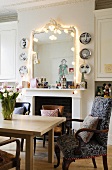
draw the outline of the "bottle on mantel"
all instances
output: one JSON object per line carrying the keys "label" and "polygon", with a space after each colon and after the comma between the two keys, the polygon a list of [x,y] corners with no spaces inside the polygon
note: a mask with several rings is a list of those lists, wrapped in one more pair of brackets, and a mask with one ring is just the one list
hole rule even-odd
{"label": "bottle on mantel", "polygon": [[84,77],[84,72],[82,72],[81,83],[81,87],[84,87],[82,88],[87,89],[87,82]]}
{"label": "bottle on mantel", "polygon": [[61,79],[61,87],[62,89],[66,89],[66,79],[64,75]]}

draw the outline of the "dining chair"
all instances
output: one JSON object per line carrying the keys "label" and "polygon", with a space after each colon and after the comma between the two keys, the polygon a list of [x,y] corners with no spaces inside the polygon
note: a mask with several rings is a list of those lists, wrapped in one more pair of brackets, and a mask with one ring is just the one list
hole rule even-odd
{"label": "dining chair", "polygon": [[15,170],[20,170],[20,143],[19,139],[14,139],[16,138],[12,139],[11,139],[0,142],[0,146],[5,146],[3,145],[9,144],[15,142],[16,142],[16,153],[14,154],[12,154],[3,150],[0,150],[0,170],[8,170],[15,167],[17,169]]}
{"label": "dining chair", "polygon": [[102,156],[103,162],[103,166],[104,170],[108,170],[107,155],[107,144],[109,125],[110,120],[112,105],[112,98],[96,97],[93,102],[93,103],[90,115],[87,115],[85,119],[84,120],[76,119],[69,119],[66,121],[77,121],[82,122],[81,127],[81,128],[76,131],[76,132],[70,128],[68,128],[67,134],[65,134],[57,138],[57,143],[55,146],[55,152],[57,159],[57,164],[53,167],[56,168],[59,166],[60,162],[60,151],[62,151],[63,155],[62,170],[68,170],[71,163],[74,162],[79,159],[86,159],[91,158],[95,169],[96,168],[97,168],[95,157]]}
{"label": "dining chair", "polygon": [[[42,105],[41,116],[53,116],[54,118],[54,116],[58,117],[62,117],[64,112],[64,106],[58,105]],[[56,140],[57,136],[59,136],[63,134],[63,128],[62,124],[60,125],[55,127],[54,130],[54,137]],[[43,136],[43,147],[45,147],[45,144],[46,138],[48,135],[48,133],[45,133]],[[34,153],[35,155],[36,145],[36,136],[34,139]]]}
{"label": "dining chair", "polygon": [[[15,105],[14,114],[20,114],[25,115],[29,115],[30,111],[31,104],[28,102],[16,102]],[[24,140],[25,139],[21,138],[21,151],[23,151]]]}

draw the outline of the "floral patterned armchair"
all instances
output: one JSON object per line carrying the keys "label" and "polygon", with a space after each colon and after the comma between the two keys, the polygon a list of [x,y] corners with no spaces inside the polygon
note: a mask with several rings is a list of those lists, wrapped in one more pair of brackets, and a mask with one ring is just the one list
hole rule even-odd
{"label": "floral patterned armchair", "polygon": [[[102,156],[103,160],[103,164],[104,170],[108,170],[107,157],[107,142],[108,136],[109,124],[111,113],[112,103],[112,99],[110,98],[96,97],[93,103],[91,113],[90,115],[85,118],[82,124],[80,129],[76,131],[76,133],[68,133],[61,136],[57,138],[57,143],[55,146],[55,151],[57,159],[57,165],[54,165],[54,168],[57,168],[59,166],[60,162],[60,150],[62,151],[63,155],[63,157],[62,170],[68,170],[71,163],[78,159],[84,159],[91,158],[95,169],[97,166],[95,161],[95,157]],[[67,121],[79,121],[81,122],[82,120],[75,119],[71,120],[70,119]],[[88,117],[93,120],[88,122]],[[90,124],[90,126],[87,126],[87,124]],[[93,125],[92,122],[92,121],[93,121]]]}

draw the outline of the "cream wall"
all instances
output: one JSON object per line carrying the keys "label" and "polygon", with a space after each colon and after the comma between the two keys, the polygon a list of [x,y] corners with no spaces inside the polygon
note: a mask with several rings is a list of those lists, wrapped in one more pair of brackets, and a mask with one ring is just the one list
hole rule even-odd
{"label": "cream wall", "polygon": [[[70,4],[62,5],[54,7],[49,7],[37,9],[22,11],[18,13],[18,21],[19,19],[18,26],[18,63],[18,70],[21,65],[25,65],[27,63],[23,63],[25,62],[19,60],[19,55],[23,52],[28,51],[28,49],[25,50],[20,48],[20,40],[23,38],[30,38],[31,31],[36,28],[39,28],[43,26],[48,22],[49,22],[51,18],[55,19],[56,21],[60,22],[64,25],[73,25],[78,28],[79,34],[79,35],[84,32],[87,32],[91,34],[92,38],[91,42],[89,44],[85,45],[81,44],[78,39],[78,41],[80,49],[87,48],[91,50],[92,54],[91,58],[86,61],[86,63],[90,64],[92,68],[92,70],[90,74],[85,77],[87,80],[88,84],[88,88],[87,90],[83,92],[82,105],[82,116],[83,118],[88,114],[90,113],[91,106],[94,96],[94,12],[93,14],[94,6],[94,1],[87,1],[83,2],[79,2]],[[17,78],[19,81],[22,80],[19,74],[18,74]],[[80,58],[80,65],[83,61],[82,58],[81,60]]]}

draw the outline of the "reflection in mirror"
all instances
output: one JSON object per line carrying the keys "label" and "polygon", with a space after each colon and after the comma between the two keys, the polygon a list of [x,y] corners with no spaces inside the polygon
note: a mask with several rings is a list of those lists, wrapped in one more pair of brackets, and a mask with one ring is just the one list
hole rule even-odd
{"label": "reflection in mirror", "polygon": [[56,20],[51,20],[50,23],[46,24],[47,25],[40,30],[42,31],[38,31],[38,30],[33,32],[33,56],[34,68],[33,72],[34,76],[32,77],[36,77],[39,78],[44,77],[48,83],[49,85],[54,84],[56,84],[56,82],[61,82],[62,78],[65,77],[68,82],[74,82],[75,70],[75,54],[74,50],[75,44],[75,28],[73,27],[68,27],[62,26],[55,21]]}

